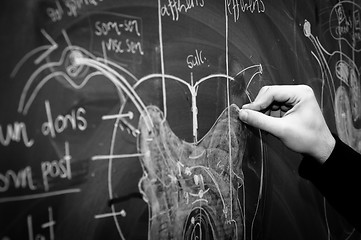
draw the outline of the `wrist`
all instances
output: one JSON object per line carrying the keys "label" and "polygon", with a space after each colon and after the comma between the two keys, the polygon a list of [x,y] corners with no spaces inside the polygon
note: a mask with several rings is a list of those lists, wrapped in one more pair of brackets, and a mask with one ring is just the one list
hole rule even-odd
{"label": "wrist", "polygon": [[330,133],[328,133],[323,139],[318,154],[315,155],[317,156],[314,156],[319,163],[321,164],[325,163],[332,153],[335,147],[336,141],[332,134]]}

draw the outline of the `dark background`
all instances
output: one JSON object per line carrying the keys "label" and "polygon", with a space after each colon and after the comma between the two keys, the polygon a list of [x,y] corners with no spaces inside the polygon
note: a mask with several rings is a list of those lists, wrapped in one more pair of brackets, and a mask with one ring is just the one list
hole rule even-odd
{"label": "dark background", "polygon": [[[93,36],[92,20],[100,15],[105,18],[113,13],[141,18],[142,30],[141,38],[144,55],[108,55],[109,59],[131,72],[138,79],[153,73],[161,73],[158,12],[158,1],[142,0],[123,1],[109,0],[97,1],[97,6],[83,4],[76,17],[64,15],[60,21],[52,22],[47,14],[47,8],[56,6],[56,0],[13,0],[1,2],[0,11],[0,124],[4,135],[8,126],[18,122],[25,122],[28,135],[35,142],[31,148],[26,148],[22,142],[13,141],[7,146],[0,145],[0,174],[5,175],[8,170],[19,171],[30,165],[37,190],[32,191],[25,187],[16,189],[12,184],[7,192],[0,192],[0,199],[44,193],[40,166],[42,162],[62,159],[65,153],[64,145],[67,141],[70,147],[72,180],[57,179],[50,182],[51,191],[79,188],[81,192],[27,200],[0,202],[0,239],[30,239],[28,223],[31,217],[34,240],[37,233],[51,240],[49,229],[41,226],[49,221],[49,207],[53,214],[55,239],[122,239],[118,232],[120,227],[125,239],[147,239],[148,217],[148,207],[139,195],[138,182],[143,173],[138,158],[128,158],[118,161],[91,161],[92,156],[100,155],[133,153],[137,152],[136,138],[126,131],[114,131],[114,120],[102,121],[101,116],[119,112],[119,98],[113,85],[103,76],[97,76],[80,90],[72,88],[62,77],[55,77],[44,85],[26,114],[19,113],[17,109],[22,91],[32,75],[42,64],[58,61],[67,43],[61,31],[65,30],[72,44],[87,50],[97,57],[102,57],[99,39]],[[257,75],[247,87],[252,100],[262,86],[272,84],[308,84],[313,88],[324,112],[325,117],[332,131],[336,133],[334,108],[332,101],[334,94],[327,84],[323,85],[324,73],[312,53],[318,52],[302,31],[305,19],[311,23],[312,33],[329,52],[341,49],[346,55],[352,55],[352,49],[343,41],[336,41],[330,34],[330,14],[337,1],[264,1],[265,12],[240,12],[239,19],[233,20],[234,15],[228,15],[228,74],[233,76],[248,66],[261,64],[263,72]],[[359,234],[352,233],[353,229],[329,207],[311,183],[300,178],[297,171],[302,156],[289,151],[276,138],[253,129],[247,139],[248,146],[243,168],[245,176],[246,193],[247,239],[360,239]],[[194,81],[210,74],[226,72],[226,37],[224,1],[204,1],[205,5],[180,14],[178,21],[172,21],[170,17],[162,17],[162,30],[165,73],[181,78],[191,84],[191,71]],[[191,96],[185,86],[173,81],[167,81],[167,120],[178,137],[189,142],[193,141],[192,131]],[[227,105],[225,80],[217,79],[200,86],[197,98],[199,130],[199,139],[205,135]],[[45,100],[50,103],[53,117],[69,114],[80,107],[85,109],[88,126],[85,131],[68,129],[53,138],[42,135],[41,126],[46,121]],[[160,78],[139,85],[136,91],[146,105],[155,105],[164,110]],[[44,29],[59,46],[40,65],[33,62],[43,51],[30,56],[13,76],[12,71],[26,54],[40,46],[50,44],[40,31]],[[244,90],[254,72],[248,71],[243,75],[238,77],[236,86],[231,85],[232,101],[240,105],[245,102],[237,100],[238,89]],[[190,70],[184,59],[196,49],[202,50],[206,60],[205,64]],[[112,206],[114,211],[126,210],[126,217],[95,219],[95,215],[112,212]],[[62,68],[62,64],[39,74],[39,79]],[[86,69],[73,81],[80,83],[91,70]],[[354,52],[354,61],[359,67],[359,54]],[[134,105],[128,101],[124,108],[134,110]],[[130,122],[137,127],[138,115]],[[58,0],[63,7],[66,1]],[[126,79],[133,85],[134,80]],[[335,60],[328,58],[330,64]],[[255,213],[256,203],[259,207]]]}

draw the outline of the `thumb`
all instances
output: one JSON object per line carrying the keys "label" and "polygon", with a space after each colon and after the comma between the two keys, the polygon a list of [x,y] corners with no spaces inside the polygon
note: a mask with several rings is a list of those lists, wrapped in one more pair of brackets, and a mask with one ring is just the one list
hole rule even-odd
{"label": "thumb", "polygon": [[239,116],[240,120],[249,125],[260,129],[268,132],[272,134],[277,137],[279,137],[280,133],[280,129],[282,126],[282,119],[269,116],[260,112],[248,109],[241,109],[239,112]]}

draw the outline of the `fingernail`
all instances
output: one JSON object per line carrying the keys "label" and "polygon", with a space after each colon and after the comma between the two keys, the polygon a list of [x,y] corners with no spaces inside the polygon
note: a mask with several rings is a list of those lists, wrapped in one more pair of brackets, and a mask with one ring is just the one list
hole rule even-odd
{"label": "fingernail", "polygon": [[246,123],[247,123],[247,120],[248,114],[246,110],[241,109],[239,112],[239,116],[240,120]]}
{"label": "fingernail", "polygon": [[244,104],[242,107],[242,109],[246,108],[251,104],[247,103],[249,104]]}

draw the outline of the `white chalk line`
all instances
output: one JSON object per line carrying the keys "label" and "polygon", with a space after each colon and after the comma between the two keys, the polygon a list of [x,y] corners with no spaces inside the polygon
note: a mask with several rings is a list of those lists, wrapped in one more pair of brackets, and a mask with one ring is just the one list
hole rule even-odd
{"label": "white chalk line", "polygon": [[0,198],[0,203],[12,202],[28,200],[37,199],[55,196],[69,194],[76,193],[80,193],[82,189],[76,188],[75,189],[71,189],[55,191],[44,193],[31,194],[27,195],[19,196],[8,197]]}

